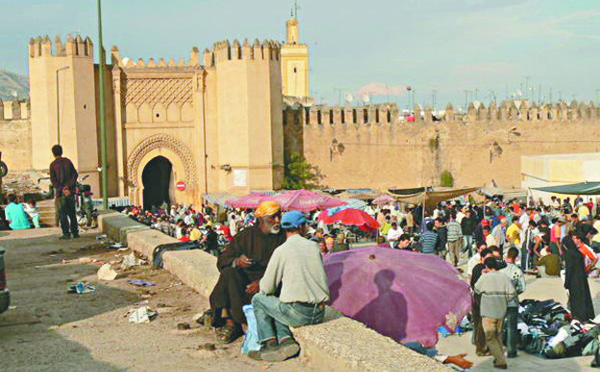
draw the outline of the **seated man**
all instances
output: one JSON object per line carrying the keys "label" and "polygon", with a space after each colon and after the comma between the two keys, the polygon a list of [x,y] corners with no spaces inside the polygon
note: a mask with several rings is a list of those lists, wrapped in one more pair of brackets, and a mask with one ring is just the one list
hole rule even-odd
{"label": "seated man", "polygon": [[28,216],[25,211],[22,204],[17,203],[17,198],[15,194],[9,194],[7,199],[9,204],[5,208],[6,219],[9,223],[9,227],[13,230],[17,230],[28,229],[32,227],[31,223]]}
{"label": "seated man", "polygon": [[267,201],[260,204],[256,212],[258,223],[237,234],[222,254],[218,257],[217,266],[220,272],[218,281],[209,298],[214,317],[213,326],[217,328],[217,337],[220,342],[229,343],[243,335],[242,324],[246,324],[246,319],[242,307],[250,303],[253,295],[259,291],[259,282],[263,275],[274,250],[285,241],[285,236],[280,226],[280,204],[273,201]]}
{"label": "seated man", "polygon": [[298,345],[293,338],[289,326],[299,326],[318,323],[322,322],[325,311],[325,302],[329,300],[329,290],[327,277],[323,265],[318,245],[302,236],[306,228],[306,219],[303,213],[296,211],[290,211],[284,215],[281,221],[281,225],[286,231],[287,241],[275,250],[264,275],[260,282],[260,293],[254,296],[252,303],[256,317],[258,338],[262,346],[259,351],[249,353],[250,358],[272,362],[283,361],[298,354],[300,349]]}

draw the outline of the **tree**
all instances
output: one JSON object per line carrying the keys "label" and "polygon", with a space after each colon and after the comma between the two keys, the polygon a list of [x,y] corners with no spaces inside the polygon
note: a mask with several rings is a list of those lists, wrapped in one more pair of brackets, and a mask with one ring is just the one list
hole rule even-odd
{"label": "tree", "polygon": [[315,166],[309,163],[304,156],[295,154],[290,156],[289,161],[285,164],[283,188],[288,190],[307,189],[313,189],[321,187],[320,182],[324,177],[318,166]]}
{"label": "tree", "polygon": [[441,186],[444,187],[453,187],[454,185],[454,178],[451,172],[447,170],[446,170],[441,174],[440,179],[441,177]]}

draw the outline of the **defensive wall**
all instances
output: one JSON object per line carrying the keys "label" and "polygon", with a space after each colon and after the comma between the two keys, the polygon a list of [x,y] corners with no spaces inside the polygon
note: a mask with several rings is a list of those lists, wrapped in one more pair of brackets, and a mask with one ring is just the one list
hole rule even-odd
{"label": "defensive wall", "polygon": [[318,166],[326,177],[322,182],[325,186],[337,188],[355,188],[364,187],[379,188],[439,185],[442,172],[447,171],[453,175],[455,186],[477,186],[494,181],[501,187],[520,187],[520,161],[522,155],[600,152],[600,109],[593,104],[573,101],[570,105],[564,102],[540,105],[530,104],[526,101],[507,101],[497,106],[492,102],[487,108],[482,104],[471,104],[465,114],[456,113],[451,104],[435,116],[430,107],[415,106],[415,122],[401,121],[398,108],[393,104],[339,107],[314,107],[291,106],[284,109],[284,124],[286,156],[303,153],[309,162]]}
{"label": "defensive wall", "polygon": [[6,163],[10,172],[16,172],[25,171],[31,168],[31,157],[32,147],[31,143],[32,131],[30,117],[29,101],[14,100],[3,102],[0,98],[0,152],[2,152],[2,161]]}
{"label": "defensive wall", "polygon": [[[294,336],[301,345],[301,357],[312,367],[318,370],[326,370],[334,372],[359,371],[381,372],[386,371],[425,371],[436,372],[451,371],[450,368],[432,359],[411,350],[351,319],[344,317],[328,306],[325,320],[322,324],[306,326],[293,329]],[[184,283],[203,296],[208,297],[217,281],[219,274],[216,265],[216,257],[200,250],[172,251],[164,253],[163,258],[164,268],[176,276]],[[126,243],[129,248],[146,257],[152,261],[155,248],[162,244],[177,243],[176,239],[170,237],[156,230],[151,229],[119,213],[107,213],[99,215],[99,228],[114,240]]]}

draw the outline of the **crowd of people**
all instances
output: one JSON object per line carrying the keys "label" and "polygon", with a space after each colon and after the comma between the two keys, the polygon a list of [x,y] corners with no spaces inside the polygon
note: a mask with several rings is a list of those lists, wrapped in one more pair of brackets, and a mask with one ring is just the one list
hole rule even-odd
{"label": "crowd of people", "polygon": [[[473,291],[473,309],[470,318],[473,324],[473,342],[477,355],[493,355],[495,368],[505,369],[508,365],[502,345],[506,345],[508,358],[516,357],[520,336],[518,328],[520,303],[518,295],[525,291],[524,274],[561,277],[569,296],[568,307],[574,319],[584,322],[595,317],[587,278],[600,276],[600,206],[577,196],[573,202],[568,198],[561,199],[553,196],[548,204],[530,199],[526,204],[515,200],[488,199],[479,203],[458,199],[438,204],[434,209],[424,210],[422,206],[406,207],[395,204],[365,207],[365,211],[380,223],[375,235],[362,235],[377,241],[380,246],[440,256],[458,269],[470,283]],[[256,315],[261,350],[250,354],[252,358],[270,361],[284,360],[298,353],[299,348],[288,327],[321,321],[324,307],[329,295],[322,265],[322,256],[350,249],[348,235],[356,235],[359,231],[339,224],[325,225],[319,218],[320,211],[308,213],[290,212],[283,214],[276,202],[266,201],[255,210],[215,208],[206,203],[199,208],[176,204],[148,210],[133,205],[121,211],[131,218],[184,242],[197,242],[206,246],[206,250],[218,257],[219,279],[210,298],[211,309],[200,320],[215,327],[217,339],[228,344],[243,335],[247,322],[242,306],[253,303]],[[34,203],[20,205],[15,195],[9,195],[6,217],[12,229],[39,226],[39,214]],[[61,224],[66,235],[70,233],[68,223]],[[290,317],[287,307],[294,308],[296,316]],[[469,362],[452,357],[465,366]]]}

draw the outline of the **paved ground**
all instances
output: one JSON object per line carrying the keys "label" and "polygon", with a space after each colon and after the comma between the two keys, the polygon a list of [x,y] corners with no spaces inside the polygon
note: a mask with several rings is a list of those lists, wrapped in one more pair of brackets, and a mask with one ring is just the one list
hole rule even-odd
{"label": "paved ground", "polygon": [[[122,278],[109,282],[98,282],[96,275],[99,266],[90,261],[120,261],[129,251],[117,251],[99,247],[92,232],[83,235],[81,239],[64,242],[57,239],[59,231],[55,228],[21,232],[0,232],[0,245],[7,247],[7,265],[8,283],[12,293],[13,308],[0,316],[0,371],[221,371],[228,370],[257,371],[261,370],[290,371],[310,370],[303,360],[297,359],[274,365],[253,361],[239,353],[240,342],[225,347],[217,345],[214,352],[203,346],[214,342],[214,333],[194,324],[192,318],[207,307],[207,300],[180,283],[166,271],[143,266],[121,272]],[[151,308],[159,312],[159,316],[149,324],[133,324],[123,315],[137,304],[146,300]],[[66,293],[66,285],[79,281],[93,282],[97,289],[95,293],[79,295]],[[132,278],[144,279],[158,284],[154,287],[140,288],[127,283]],[[177,330],[177,323],[190,323],[192,330]],[[61,259],[74,260],[84,259],[67,264],[60,263]]]}
{"label": "paved ground", "polygon": [[[550,360],[534,356],[520,351],[518,358],[508,359],[509,370],[526,372],[565,371],[598,371],[590,367],[592,356]],[[499,371],[492,367],[492,357],[478,357],[475,353],[475,349],[471,342],[471,331],[461,336],[452,336],[440,340],[438,344],[438,350],[442,353],[451,355],[463,353],[467,353],[467,359],[475,363],[471,371]],[[567,297],[560,278],[543,278],[537,279],[532,276],[526,276],[527,284],[525,293],[520,296],[520,300],[527,299],[545,300],[553,299],[563,304],[567,304]],[[590,278],[590,286],[596,314],[600,314],[600,284]]]}

